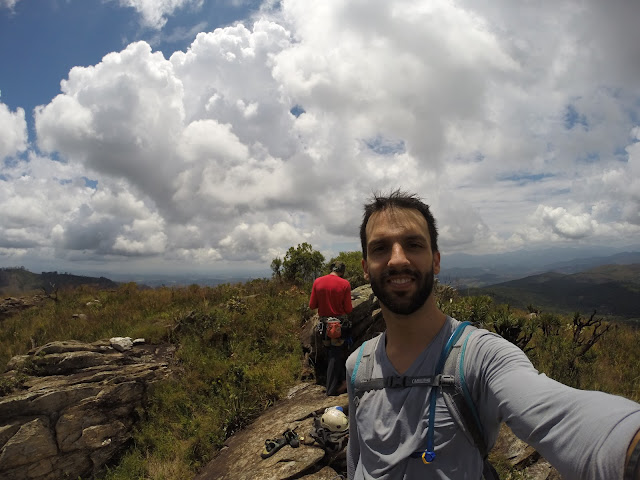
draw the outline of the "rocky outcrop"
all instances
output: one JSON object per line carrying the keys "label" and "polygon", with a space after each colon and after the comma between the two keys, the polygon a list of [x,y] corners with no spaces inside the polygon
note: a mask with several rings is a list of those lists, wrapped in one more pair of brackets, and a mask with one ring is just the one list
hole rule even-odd
{"label": "rocky outcrop", "polygon": [[31,297],[22,297],[18,298],[14,297],[7,297],[1,300],[0,301],[0,321],[18,312],[35,306],[42,302],[46,297],[40,295],[36,295]]}
{"label": "rocky outcrop", "polygon": [[[249,427],[230,438],[215,459],[201,471],[195,480],[270,480],[293,479],[318,480],[340,478],[338,473],[346,471],[344,451],[333,454],[326,453],[317,443],[307,444],[313,425],[314,415],[320,415],[326,407],[341,406],[346,410],[348,402],[346,394],[336,397],[327,397],[323,387],[313,384],[301,384],[290,391],[288,396],[263,414]],[[293,429],[305,439],[297,449],[286,445],[269,458],[263,460],[260,455],[264,447],[265,440],[280,436],[286,429]]]}
{"label": "rocky outcrop", "polygon": [[[344,450],[336,453],[325,452],[316,442],[307,444],[303,441],[298,449],[287,445],[270,457],[263,460],[260,456],[266,439],[275,438],[288,429],[296,429],[296,433],[308,438],[313,426],[313,418],[331,406],[341,406],[348,412],[348,399],[346,394],[335,397],[326,397],[324,387],[313,384],[301,384],[290,391],[286,398],[265,412],[249,427],[230,438],[216,457],[196,476],[195,480],[337,480],[346,478],[346,459]],[[558,472],[531,447],[517,438],[504,424],[497,442],[490,456],[519,474],[516,478],[525,478],[529,480],[562,480]]]}
{"label": "rocky outcrop", "polygon": [[160,347],[148,345],[134,345],[129,338],[130,348],[117,351],[108,340],[89,344],[73,341],[49,343],[24,355],[12,358],[7,367],[9,371],[3,376],[15,376],[16,372],[27,375],[21,391],[0,398],[0,478],[7,480],[55,480],[65,478],[86,478],[94,474],[111,458],[123,448],[131,437],[131,429],[144,403],[148,385],[168,374],[168,363],[173,347]]}

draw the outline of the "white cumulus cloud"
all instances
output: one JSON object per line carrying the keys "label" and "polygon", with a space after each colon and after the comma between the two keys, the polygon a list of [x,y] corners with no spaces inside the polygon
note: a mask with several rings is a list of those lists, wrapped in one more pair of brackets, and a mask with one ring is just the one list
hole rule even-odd
{"label": "white cumulus cloud", "polygon": [[0,160],[6,157],[15,155],[27,149],[27,127],[25,117],[25,113],[22,108],[18,108],[15,112],[11,112],[5,103],[0,103]]}
{"label": "white cumulus cloud", "polygon": [[549,228],[558,236],[571,239],[577,239],[585,237],[592,233],[596,224],[587,213],[579,213],[575,214],[568,211],[562,207],[553,208],[545,205],[540,205],[533,216],[540,222],[540,228]]}
{"label": "white cumulus cloud", "polygon": [[[632,19],[640,15],[640,4],[633,2],[606,7],[594,0],[516,5],[511,1],[385,0],[267,2],[253,20],[197,34],[186,50],[163,54],[140,40],[87,66],[72,68],[57,97],[34,111],[38,153],[29,149],[24,111],[0,105],[0,155],[20,158],[4,163],[0,173],[0,250],[66,259],[155,258],[187,268],[229,260],[264,265],[291,246],[305,240],[324,252],[359,248],[357,235],[362,205],[373,192],[400,188],[420,194],[436,212],[443,250],[492,251],[550,242],[634,242],[640,226],[639,72],[637,50],[640,34]],[[201,7],[201,1],[120,1],[121,5],[137,9],[147,26],[159,29],[177,9]]]}

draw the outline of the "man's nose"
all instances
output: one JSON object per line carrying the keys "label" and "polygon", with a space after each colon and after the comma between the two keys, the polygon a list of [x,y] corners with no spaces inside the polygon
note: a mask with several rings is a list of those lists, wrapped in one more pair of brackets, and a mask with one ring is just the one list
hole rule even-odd
{"label": "man's nose", "polygon": [[396,266],[405,265],[409,264],[409,262],[402,247],[398,242],[392,246],[390,259],[389,260],[389,266]]}

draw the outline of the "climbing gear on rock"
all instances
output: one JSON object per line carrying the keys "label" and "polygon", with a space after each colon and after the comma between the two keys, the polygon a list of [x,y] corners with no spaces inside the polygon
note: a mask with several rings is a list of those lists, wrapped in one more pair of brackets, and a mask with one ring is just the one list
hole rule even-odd
{"label": "climbing gear on rock", "polygon": [[298,448],[300,444],[300,440],[299,435],[295,433],[295,429],[293,430],[289,429],[283,433],[283,435],[289,445],[293,448]]}
{"label": "climbing gear on rock", "polygon": [[325,411],[320,419],[321,426],[332,432],[336,432],[341,433],[347,431],[349,426],[349,422],[348,418],[344,413],[342,407],[337,406],[325,409]]}
{"label": "climbing gear on rock", "polygon": [[348,438],[348,418],[342,410],[342,407],[330,407],[325,410],[321,417],[314,417],[314,426],[309,435],[328,453],[336,453],[342,450],[346,445]]}
{"label": "climbing gear on rock", "polygon": [[265,441],[265,445],[261,455],[262,458],[265,459],[273,455],[285,445],[288,443],[284,437],[279,437],[274,439],[268,439]]}
{"label": "climbing gear on rock", "polygon": [[273,455],[284,446],[288,444],[293,448],[298,448],[300,444],[300,438],[296,432],[295,434],[295,429],[287,429],[282,435],[274,439],[267,439],[265,442],[265,446],[261,454],[261,458],[265,459]]}

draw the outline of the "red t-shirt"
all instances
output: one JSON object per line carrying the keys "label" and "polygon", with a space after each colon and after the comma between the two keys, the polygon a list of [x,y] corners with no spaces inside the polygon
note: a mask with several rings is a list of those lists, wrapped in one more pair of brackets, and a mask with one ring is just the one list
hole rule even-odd
{"label": "red t-shirt", "polygon": [[309,304],[310,309],[318,309],[319,316],[324,317],[334,317],[347,314],[352,311],[351,294],[351,287],[348,281],[336,275],[329,274],[318,278],[314,281]]}

